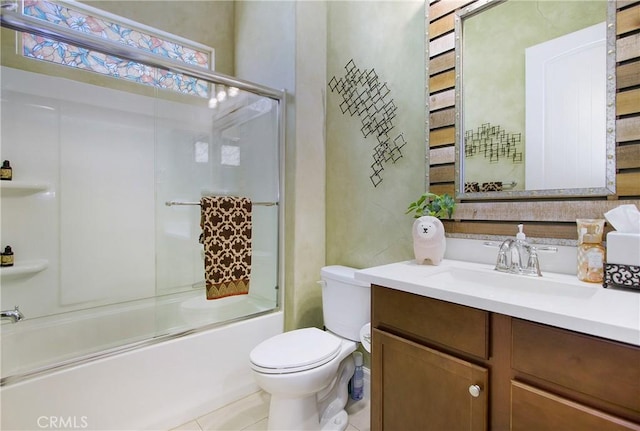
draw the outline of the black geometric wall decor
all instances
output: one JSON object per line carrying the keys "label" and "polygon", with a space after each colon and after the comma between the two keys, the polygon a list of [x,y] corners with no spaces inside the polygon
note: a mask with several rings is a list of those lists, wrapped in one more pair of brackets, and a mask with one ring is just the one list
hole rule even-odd
{"label": "black geometric wall decor", "polygon": [[346,74],[340,78],[332,77],[328,84],[330,90],[340,95],[343,99],[339,104],[342,113],[360,117],[362,126],[360,130],[365,138],[371,136],[376,139],[376,144],[373,149],[373,161],[371,165],[372,173],[369,177],[375,188],[382,182],[382,172],[386,163],[390,162],[394,163],[402,157],[401,149],[406,143],[403,133],[399,133],[393,138],[391,133],[395,126],[393,121],[396,116],[397,107],[390,95],[390,90],[385,82],[381,82],[374,69],[359,69],[352,58],[345,66]]}
{"label": "black geometric wall decor", "polygon": [[501,158],[510,159],[514,163],[522,163],[522,159],[523,154],[521,149],[522,139],[521,133],[507,133],[499,126],[494,126],[489,123],[485,123],[478,127],[475,132],[472,130],[465,131],[464,142],[465,157],[470,158],[479,155],[483,156],[488,159],[490,163],[497,163]]}

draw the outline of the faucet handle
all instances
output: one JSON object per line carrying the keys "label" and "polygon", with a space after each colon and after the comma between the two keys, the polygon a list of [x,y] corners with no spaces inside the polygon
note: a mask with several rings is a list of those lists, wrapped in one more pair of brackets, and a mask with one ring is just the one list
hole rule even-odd
{"label": "faucet handle", "polygon": [[501,249],[498,253],[495,269],[498,270],[507,270],[509,267],[507,260],[507,255],[506,251]]}
{"label": "faucet handle", "polygon": [[554,253],[558,252],[558,248],[553,246],[537,246],[536,249],[538,251],[545,252]]}
{"label": "faucet handle", "polygon": [[501,243],[490,241],[485,241],[484,243],[483,241],[483,246],[491,248],[499,248],[501,247]]}
{"label": "faucet handle", "polygon": [[529,275],[542,276],[539,265],[539,261],[536,247],[531,246],[529,250],[529,255],[526,268],[525,269],[525,273]]}

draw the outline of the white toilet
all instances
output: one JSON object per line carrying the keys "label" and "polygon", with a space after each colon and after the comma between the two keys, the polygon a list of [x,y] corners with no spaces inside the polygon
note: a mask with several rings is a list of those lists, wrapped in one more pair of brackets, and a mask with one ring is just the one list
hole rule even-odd
{"label": "white toilet", "polygon": [[250,352],[250,362],[257,384],[271,396],[268,425],[268,430],[279,431],[292,430],[296,431],[311,430],[342,431],[348,426],[348,416],[344,408],[348,400],[347,386],[355,368],[353,356],[362,327],[370,321],[370,285],[354,279],[355,269],[343,266],[329,266],[321,269],[323,313],[326,332],[316,328],[304,328],[277,335],[260,343]]}

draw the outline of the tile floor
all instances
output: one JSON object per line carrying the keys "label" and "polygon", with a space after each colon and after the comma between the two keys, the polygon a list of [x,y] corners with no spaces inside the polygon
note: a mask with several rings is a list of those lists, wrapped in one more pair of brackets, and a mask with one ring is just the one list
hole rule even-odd
{"label": "tile floor", "polygon": [[[269,395],[263,392],[258,392],[249,396],[173,429],[172,431],[266,431],[269,405]],[[346,407],[349,414],[349,424],[345,431],[370,431],[370,406],[368,397],[358,402],[350,400]]]}

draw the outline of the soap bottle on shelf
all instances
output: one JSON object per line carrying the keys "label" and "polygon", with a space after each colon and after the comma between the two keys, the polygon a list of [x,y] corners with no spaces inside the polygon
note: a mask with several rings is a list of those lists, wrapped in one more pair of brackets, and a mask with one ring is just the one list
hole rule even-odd
{"label": "soap bottle on shelf", "polygon": [[1,167],[0,168],[0,180],[12,180],[12,168],[9,160],[4,160]]}
{"label": "soap bottle on shelf", "polygon": [[6,246],[3,252],[0,253],[0,266],[5,267],[9,267],[14,265],[14,254],[11,247],[10,246]]}
{"label": "soap bottle on shelf", "polygon": [[600,219],[577,219],[579,238],[578,253],[578,266],[577,277],[582,281],[596,283],[602,283],[604,275],[605,249],[602,244],[602,237],[604,225],[604,220]]}

